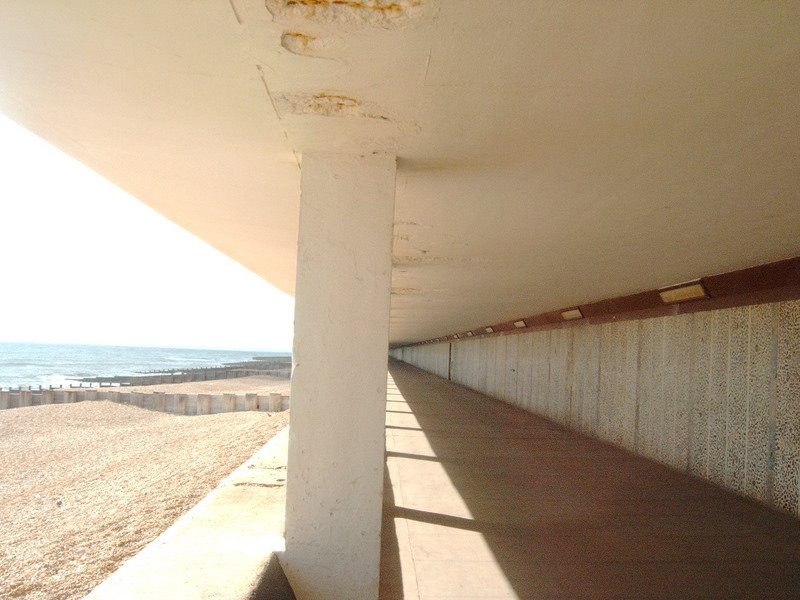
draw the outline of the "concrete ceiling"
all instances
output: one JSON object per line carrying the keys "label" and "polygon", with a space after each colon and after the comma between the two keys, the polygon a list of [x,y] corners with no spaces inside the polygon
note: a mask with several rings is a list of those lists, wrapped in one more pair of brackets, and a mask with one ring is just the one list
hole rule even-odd
{"label": "concrete ceiling", "polygon": [[0,110],[286,291],[293,291],[299,193],[299,166],[303,151],[396,152],[399,158],[392,299],[392,342],[412,341],[798,255],[800,243],[800,2],[559,2],[524,0],[68,0],[4,0],[0,5]]}

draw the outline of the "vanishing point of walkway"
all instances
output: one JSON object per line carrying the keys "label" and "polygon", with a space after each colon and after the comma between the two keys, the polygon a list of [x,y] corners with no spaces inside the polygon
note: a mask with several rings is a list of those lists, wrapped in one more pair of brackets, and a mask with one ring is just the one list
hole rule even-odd
{"label": "vanishing point of walkway", "polygon": [[736,598],[800,598],[800,521],[719,488],[614,447],[559,427],[551,422],[404,364],[390,364],[386,427],[387,441],[381,585],[381,599],[500,598],[563,599]]}

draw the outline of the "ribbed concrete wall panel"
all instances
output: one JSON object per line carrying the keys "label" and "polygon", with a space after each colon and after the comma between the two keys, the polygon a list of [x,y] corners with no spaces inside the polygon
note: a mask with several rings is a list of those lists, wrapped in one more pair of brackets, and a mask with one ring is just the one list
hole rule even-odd
{"label": "ribbed concrete wall panel", "polygon": [[715,312],[711,336],[708,439],[708,475],[711,480],[720,484],[725,484],[725,472],[727,409],[726,405],[727,395],[728,363],[728,344],[730,320],[730,311],[724,310]]}
{"label": "ribbed concrete wall panel", "polygon": [[584,412],[586,404],[590,401],[587,397],[586,384],[587,377],[586,373],[592,366],[588,354],[589,350],[588,333],[592,329],[585,327],[574,327],[572,331],[572,345],[570,367],[571,371],[568,375],[567,379],[570,385],[569,394],[570,409],[569,414],[569,426],[577,430],[590,432],[585,429],[584,420]]}
{"label": "ribbed concrete wall panel", "polygon": [[550,413],[548,404],[549,384],[550,371],[549,364],[550,341],[551,331],[541,331],[534,334],[534,372],[533,379],[535,412],[548,416]]}
{"label": "ribbed concrete wall panel", "polygon": [[691,417],[689,425],[690,438],[689,465],[689,472],[704,478],[708,478],[708,435],[709,397],[711,354],[711,333],[715,315],[709,312],[693,314],[692,334],[690,391]]}
{"label": "ribbed concrete wall panel", "polygon": [[775,426],[776,360],[777,356],[777,314],[775,305],[768,304],[750,307],[749,316],[750,321],[748,350],[749,356],[747,393],[748,413],[747,436],[747,457],[744,493],[762,501],[769,500],[769,485],[768,470],[770,462],[775,459],[773,445]]}
{"label": "ribbed concrete wall panel", "polygon": [[622,369],[621,361],[616,357],[624,350],[620,337],[622,323],[608,323],[600,327],[601,334],[600,369],[600,394],[598,400],[598,421],[597,436],[603,439],[613,441],[617,438],[615,427],[617,416],[614,400],[614,396],[618,391],[619,386],[618,382],[621,377]]}
{"label": "ribbed concrete wall panel", "polygon": [[506,342],[507,338],[503,337],[494,338],[495,344],[495,376],[493,380],[493,391],[491,395],[497,398],[504,399],[506,374]]}
{"label": "ribbed concrete wall panel", "polygon": [[745,490],[745,473],[748,425],[747,419],[748,363],[749,357],[749,307],[737,307],[729,311],[730,315],[728,346],[728,375],[726,385],[727,398],[725,485],[730,488],[743,494]]}
{"label": "ribbed concrete wall panel", "polygon": [[781,304],[778,309],[776,423],[776,446],[774,482],[774,500],[777,505],[787,510],[798,512],[798,486],[800,482],[798,475],[800,444],[800,302]]}
{"label": "ribbed concrete wall panel", "polygon": [[518,371],[517,384],[517,390],[518,406],[527,410],[529,410],[531,398],[531,377],[533,361],[532,360],[532,335],[517,335],[518,343],[518,356],[517,367]]}
{"label": "ribbed concrete wall panel", "polygon": [[490,394],[494,397],[501,397],[503,393],[503,389],[505,381],[505,357],[504,353],[505,345],[505,338],[499,337],[492,338],[493,358],[491,377],[492,385]]}
{"label": "ribbed concrete wall panel", "polygon": [[497,377],[496,366],[497,342],[497,338],[487,338],[481,341],[485,347],[484,352],[485,362],[483,366],[484,371],[483,376],[482,388],[481,391],[492,396],[495,389],[495,381]]}
{"label": "ribbed concrete wall panel", "polygon": [[688,466],[690,443],[689,437],[691,408],[691,352],[693,315],[683,315],[665,320],[666,326],[665,344],[668,358],[663,387],[665,401],[674,404],[670,426],[672,447],[668,464],[680,470],[686,470]]}
{"label": "ribbed concrete wall panel", "polygon": [[640,347],[639,352],[638,398],[639,402],[636,431],[636,449],[640,454],[656,459],[658,446],[654,438],[662,426],[658,421],[658,417],[664,414],[663,399],[661,393],[661,380],[663,373],[662,355],[664,323],[659,318],[639,321]]}
{"label": "ribbed concrete wall panel", "polygon": [[491,372],[491,380],[492,384],[490,390],[490,395],[500,398],[503,394],[503,389],[505,381],[505,357],[504,353],[505,347],[505,338],[501,337],[496,337],[492,339],[492,345],[493,349],[492,353],[493,357]]}
{"label": "ribbed concrete wall panel", "polygon": [[601,335],[600,370],[601,376],[599,417],[599,436],[625,448],[635,450],[637,414],[638,346],[638,321],[610,323],[601,326]]}
{"label": "ribbed concrete wall panel", "polygon": [[518,361],[518,352],[519,336],[506,336],[505,352],[506,360],[506,374],[504,392],[504,399],[510,403],[519,406],[520,402],[517,393],[518,371],[519,364]]}
{"label": "ribbed concrete wall panel", "polygon": [[580,363],[580,374],[579,391],[581,399],[581,430],[588,434],[595,434],[597,430],[598,401],[600,390],[600,327],[580,327],[581,349],[581,355],[575,358],[574,364]]}
{"label": "ribbed concrete wall panel", "polygon": [[565,425],[569,425],[570,397],[569,393],[570,357],[572,332],[571,328],[555,329],[550,336],[550,358],[549,363],[550,369],[548,402],[550,409],[550,416],[556,421]]}

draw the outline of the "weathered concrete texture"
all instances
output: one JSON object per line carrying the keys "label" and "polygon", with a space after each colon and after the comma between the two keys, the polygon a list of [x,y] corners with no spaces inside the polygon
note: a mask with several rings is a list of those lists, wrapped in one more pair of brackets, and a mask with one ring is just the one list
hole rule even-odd
{"label": "weathered concrete texture", "polygon": [[775,423],[776,445],[775,449],[774,500],[779,507],[795,512],[800,512],[798,504],[798,467],[800,448],[800,302],[782,304],[778,308],[777,356],[776,364],[777,380]]}
{"label": "weathered concrete texture", "polygon": [[[748,407],[747,446],[745,481],[745,493],[764,502],[769,498],[772,478],[769,466],[774,460],[774,431],[776,380],[777,367],[776,360],[777,346],[774,342],[777,332],[777,314],[775,305],[768,304],[752,307],[750,311],[750,327],[748,383],[747,396]],[[800,401],[795,395],[795,402]]]}
{"label": "weathered concrete texture", "polygon": [[800,512],[800,300],[650,319],[600,324],[579,323],[561,328],[394,350],[393,356],[444,377],[440,357],[452,354],[451,380],[656,460],[796,514]]}
{"label": "weathered concrete texture", "polygon": [[378,597],[379,558],[382,498],[386,379],[396,163],[395,156],[374,154],[364,156],[304,153],[301,171],[301,198],[296,287],[292,391],[292,420],[290,433],[286,526],[286,552],[281,563],[297,595],[307,600],[335,598],[374,600]]}
{"label": "weathered concrete texture", "polygon": [[601,325],[600,382],[599,423],[598,432],[599,436],[628,449],[635,450],[636,441],[637,403],[636,399],[638,380],[638,322],[624,322]]}

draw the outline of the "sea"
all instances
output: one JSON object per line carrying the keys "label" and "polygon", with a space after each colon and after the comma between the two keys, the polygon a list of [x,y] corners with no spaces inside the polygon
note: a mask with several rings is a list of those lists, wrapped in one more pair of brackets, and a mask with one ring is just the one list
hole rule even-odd
{"label": "sea", "polygon": [[148,347],[72,345],[18,343],[0,343],[0,388],[24,386],[62,386],[77,382],[78,378],[99,376],[130,375],[151,371],[220,366],[224,364],[249,360],[256,356],[285,356],[290,352],[188,349]]}

